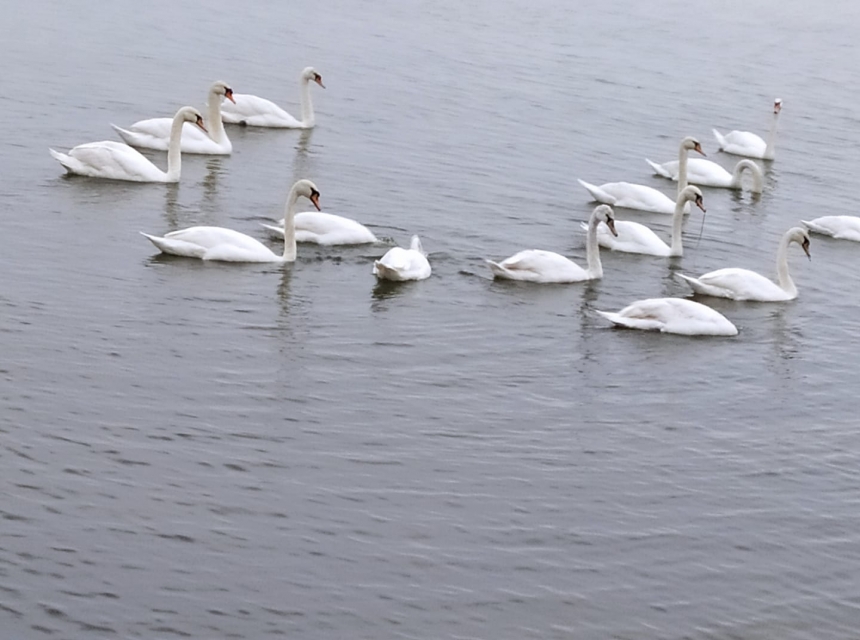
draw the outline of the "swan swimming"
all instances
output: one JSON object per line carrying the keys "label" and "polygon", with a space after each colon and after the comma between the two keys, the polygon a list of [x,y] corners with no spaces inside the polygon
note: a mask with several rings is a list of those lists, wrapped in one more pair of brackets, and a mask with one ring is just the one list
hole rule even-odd
{"label": "swan swimming", "polygon": [[312,81],[324,88],[321,75],[312,67],[306,67],[299,76],[300,86],[301,111],[302,117],[298,120],[274,103],[266,99],[251,94],[233,94],[233,104],[225,103],[222,108],[221,114],[223,122],[227,123],[261,127],[309,129],[315,127],[315,116],[308,82]]}
{"label": "swan swimming", "polygon": [[679,298],[656,298],[636,301],[617,312],[596,312],[617,326],[633,329],[657,331],[682,335],[734,336],[739,332],[734,324],[716,310],[697,302]]}
{"label": "swan swimming", "polygon": [[773,105],[773,118],[767,141],[753,133],[745,131],[732,131],[724,136],[715,129],[712,130],[720,150],[730,154],[760,159],[773,160],[775,156],[775,149],[777,122],[782,106],[782,99],[776,98]]}
{"label": "swan swimming", "polygon": [[431,274],[431,268],[418,235],[413,235],[411,239],[410,248],[393,247],[385,253],[383,257],[375,261],[372,272],[379,279],[397,281],[420,280],[428,278]]}
{"label": "swan swimming", "polygon": [[836,239],[842,239],[860,242],[860,217],[844,215],[822,216],[809,221],[802,220],[801,223],[807,227],[810,232],[830,236]]}
{"label": "swan swimming", "polygon": [[[756,163],[749,159],[739,160],[731,174],[716,162],[700,159],[691,159],[688,164],[687,180],[691,184],[703,186],[737,189],[743,189],[742,174],[746,171],[750,173],[753,181],[752,192],[757,194],[763,192],[764,177],[761,169]],[[647,163],[651,166],[655,174],[673,180],[678,180],[678,161],[674,161],[658,164],[646,159]]]}
{"label": "swan swimming", "polygon": [[[352,219],[330,213],[311,211],[306,211],[295,214],[295,225],[296,243],[311,243],[328,246],[368,244],[378,242],[376,236],[365,226]],[[283,219],[276,225],[262,224],[262,226],[271,232],[273,236],[283,239],[284,235]]]}

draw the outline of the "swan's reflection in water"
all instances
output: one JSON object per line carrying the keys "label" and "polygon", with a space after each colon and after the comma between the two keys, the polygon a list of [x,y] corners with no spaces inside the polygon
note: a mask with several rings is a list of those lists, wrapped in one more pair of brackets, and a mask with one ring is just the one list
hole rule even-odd
{"label": "swan's reflection in water", "polygon": [[371,311],[386,311],[388,306],[387,303],[415,289],[413,288],[421,283],[414,281],[399,281],[383,280],[377,279],[372,291],[372,296]]}
{"label": "swan's reflection in water", "polygon": [[[293,271],[293,264],[281,264],[282,274],[277,289],[277,295],[281,319],[285,320],[289,318],[291,309],[291,283]],[[282,328],[286,328],[290,325],[286,323]]]}
{"label": "swan's reflection in water", "polygon": [[174,230],[178,228],[181,206],[178,201],[179,191],[179,183],[172,183],[165,186],[165,201],[164,216],[167,229]]}
{"label": "swan's reflection in water", "polygon": [[293,179],[297,180],[313,174],[313,158],[309,150],[310,141],[315,129],[307,129],[301,131],[296,147],[296,153],[293,162]]}
{"label": "swan's reflection in water", "polygon": [[219,179],[223,172],[223,166],[224,158],[221,156],[214,156],[206,160],[206,168],[207,172],[202,181],[203,192],[201,202],[201,209],[210,212],[216,212],[219,199],[218,194],[218,189]]}

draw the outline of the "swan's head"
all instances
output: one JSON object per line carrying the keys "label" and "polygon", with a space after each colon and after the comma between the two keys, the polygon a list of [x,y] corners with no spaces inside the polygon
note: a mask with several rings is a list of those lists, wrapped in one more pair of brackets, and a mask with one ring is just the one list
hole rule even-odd
{"label": "swan's head", "polygon": [[313,203],[317,210],[321,210],[319,203],[320,192],[312,181],[305,179],[303,179],[296,182],[293,186],[292,190],[295,192],[296,196],[303,196],[307,198]]}
{"label": "swan's head", "polygon": [[780,113],[782,105],[782,99],[778,98],[777,97],[774,101],[774,106],[773,111],[774,115],[776,115]]}
{"label": "swan's head", "polygon": [[324,84],[323,84],[321,75],[312,67],[307,67],[302,71],[301,78],[303,82],[308,82],[313,81],[323,88],[325,88]]}
{"label": "swan's head", "polygon": [[798,243],[801,247],[806,255],[811,261],[810,246],[810,239],[807,230],[799,227],[791,228],[789,239],[790,241]]}
{"label": "swan's head", "polygon": [[180,109],[180,113],[184,121],[194,124],[205,132],[208,130],[205,127],[203,118],[199,111],[193,107],[187,106]]}
{"label": "swan's head", "polygon": [[592,214],[592,218],[595,219],[599,222],[604,222],[607,226],[612,234],[617,237],[617,232],[615,228],[615,222],[614,213],[612,209],[609,205],[603,204],[595,208]]}
{"label": "swan's head", "polygon": [[695,203],[703,212],[707,212],[703,204],[703,195],[700,189],[696,186],[690,185],[685,188],[679,195],[679,199],[685,202],[689,201]]}
{"label": "swan's head", "polygon": [[210,93],[220,96],[220,97],[228,99],[235,104],[235,100],[233,96],[233,91],[231,87],[226,83],[222,81],[217,81],[210,87]]}
{"label": "swan's head", "polygon": [[691,151],[695,151],[702,155],[706,157],[706,155],[701,146],[700,142],[695,138],[691,136],[687,136],[682,141],[682,148]]}

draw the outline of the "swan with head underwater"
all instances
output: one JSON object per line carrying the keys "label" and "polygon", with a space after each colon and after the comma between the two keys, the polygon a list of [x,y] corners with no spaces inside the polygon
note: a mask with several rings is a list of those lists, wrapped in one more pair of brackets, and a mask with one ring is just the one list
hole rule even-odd
{"label": "swan with head underwater", "polygon": [[297,201],[300,196],[307,197],[318,209],[320,193],[311,180],[299,180],[292,187],[287,198],[284,228],[285,238],[283,253],[278,255],[254,238],[242,233],[222,227],[198,226],[171,232],[162,237],[141,233],[151,241],[161,252],[173,255],[213,261],[235,262],[290,263],[296,260],[297,251],[293,221]]}
{"label": "swan with head underwater", "polygon": [[[675,201],[660,191],[648,186],[624,182],[605,183],[599,186],[593,185],[582,180],[577,181],[589,192],[594,200],[617,207],[660,213],[672,214],[675,210]],[[698,140],[688,136],[683,139],[680,144],[678,165],[679,169],[678,194],[687,186],[688,152],[692,150],[706,157]],[[684,212],[689,212],[688,204]]]}
{"label": "swan with head underwater", "polygon": [[[754,162],[748,159],[740,160],[731,173],[715,162],[702,159],[691,159],[688,164],[687,177],[687,183],[703,186],[727,188],[739,190],[743,188],[742,175],[746,170],[751,174],[753,182],[751,191],[759,195],[763,190],[764,178],[761,168]],[[678,161],[674,161],[658,164],[646,159],[647,163],[651,166],[655,174],[673,180],[679,180],[679,172]]]}
{"label": "swan with head underwater", "polygon": [[65,154],[49,149],[51,155],[61,163],[68,173],[97,178],[128,181],[174,183],[180,181],[181,169],[180,137],[184,123],[190,123],[206,132],[201,114],[192,107],[182,107],[177,112],[171,122],[166,173],[160,169],[138,151],[127,144],[114,141],[102,141],[78,145]]}
{"label": "swan with head underwater", "polygon": [[432,270],[418,235],[412,235],[409,249],[404,249],[400,247],[394,247],[387,251],[380,259],[375,261],[372,272],[380,280],[400,281],[421,280],[428,278],[431,274]]}
{"label": "swan with head underwater", "polygon": [[290,128],[309,129],[315,127],[315,117],[309,84],[312,81],[324,88],[321,76],[313,67],[305,67],[299,77],[299,82],[301,105],[301,121],[295,118],[273,102],[255,95],[245,94],[233,94],[233,104],[227,103],[223,105],[221,115],[223,122],[251,126],[277,128]]}
{"label": "swan with head underwater", "polygon": [[631,329],[646,330],[690,336],[736,336],[738,331],[734,324],[716,310],[695,301],[679,298],[655,298],[636,301],[617,312],[596,311],[602,316],[617,326]]}
{"label": "swan with head underwater", "polygon": [[590,217],[587,227],[586,260],[588,268],[584,269],[565,257],[557,253],[543,250],[524,250],[498,263],[490,260],[486,261],[495,278],[540,283],[568,283],[599,279],[604,275],[599,255],[599,247],[597,237],[597,229],[602,221],[612,234],[616,234],[615,220],[611,206],[603,204],[595,208]]}
{"label": "swan with head underwater", "polygon": [[[632,221],[615,221],[613,234],[609,234],[602,227],[596,230],[597,243],[601,246],[616,251],[666,257],[678,257],[683,255],[682,232],[684,208],[688,202],[693,203],[705,212],[702,193],[697,187],[689,185],[678,195],[672,220],[671,246],[667,244],[654,233],[648,226]],[[591,234],[591,227],[582,224]]]}
{"label": "swan with head underwater", "polygon": [[766,141],[756,134],[745,131],[732,131],[724,136],[715,129],[712,130],[720,150],[730,154],[766,160],[773,160],[775,156],[775,147],[777,124],[782,105],[782,99],[776,98],[773,105],[773,118],[770,130]]}
{"label": "swan with head underwater", "polygon": [[842,215],[833,215],[829,216],[823,216],[809,221],[803,220],[801,222],[810,232],[828,236],[835,238],[860,242],[860,217],[856,216]]}
{"label": "swan with head underwater", "polygon": [[[204,134],[192,127],[183,127],[181,139],[181,151],[185,153],[217,155],[229,155],[232,151],[232,144],[226,134],[221,118],[221,104],[223,99],[233,100],[233,90],[223,81],[217,81],[210,87],[207,104],[207,119],[208,129]],[[137,147],[159,150],[168,149],[170,126],[170,118],[153,118],[136,122],[126,129],[111,125],[128,144]]]}
{"label": "swan with head underwater", "polygon": [[753,271],[740,268],[724,268],[693,278],[679,273],[675,274],[688,283],[697,294],[747,301],[772,302],[794,300],[798,294],[797,289],[789,274],[788,259],[788,247],[792,242],[800,245],[807,257],[811,259],[809,248],[810,241],[807,231],[799,227],[792,227],[781,237],[777,253],[777,283]]}

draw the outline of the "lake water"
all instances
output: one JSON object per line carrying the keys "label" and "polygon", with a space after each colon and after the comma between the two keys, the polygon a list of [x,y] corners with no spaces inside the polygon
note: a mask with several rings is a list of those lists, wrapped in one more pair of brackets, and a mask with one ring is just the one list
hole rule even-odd
{"label": "lake water", "polygon": [[[226,3],[3,1],[0,184],[0,626],[3,638],[301,638],[852,639],[860,634],[860,433],[854,394],[860,382],[858,245],[813,236],[811,263],[793,246],[789,263],[801,297],[785,305],[706,300],[739,326],[736,338],[702,339],[615,330],[596,314],[645,297],[690,295],[674,275],[742,265],[772,276],[777,239],[802,218],[855,212],[860,124],[856,104],[859,4],[847,0],[822,6],[797,0],[752,3],[499,1]],[[764,195],[705,189],[706,220],[691,215],[680,260],[603,253],[605,279],[585,285],[543,286],[493,282],[483,261],[535,246],[585,260],[580,225],[594,207],[576,181],[632,180],[673,192],[674,184],[651,175],[643,159],[672,160],[683,135],[697,135],[710,158],[730,167],[738,159],[718,153],[710,129],[767,131],[773,97],[784,98],[776,160],[767,167]],[[46,150],[115,137],[110,128],[203,102],[210,82],[223,78],[238,92],[264,95],[297,113],[299,71],[311,64],[321,73],[327,89],[313,88],[318,125],[311,133],[228,127],[235,151],[230,157],[185,156],[180,185],[140,185],[67,178]],[[159,233],[195,224],[224,225],[264,238],[259,223],[279,218],[292,181],[307,177],[319,185],[324,210],[357,218],[393,245],[420,233],[434,270],[430,280],[396,286],[377,285],[370,268],[387,246],[324,248],[302,245],[292,266],[217,264],[163,257],[137,231]],[[669,217],[618,210],[618,218],[642,220],[668,237]]]}

